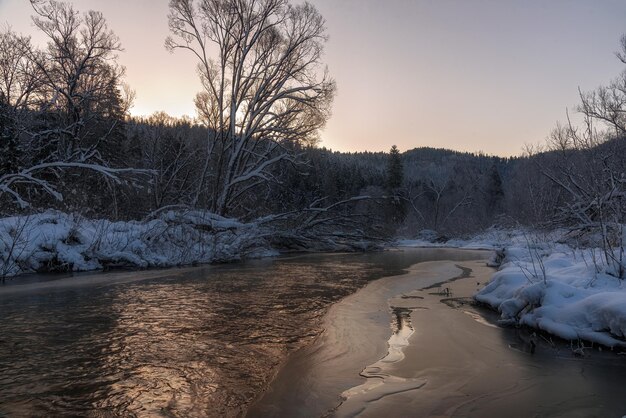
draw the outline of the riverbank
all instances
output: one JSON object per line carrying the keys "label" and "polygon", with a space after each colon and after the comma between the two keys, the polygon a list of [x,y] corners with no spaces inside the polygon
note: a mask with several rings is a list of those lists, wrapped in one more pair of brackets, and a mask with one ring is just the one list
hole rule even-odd
{"label": "riverbank", "polygon": [[155,218],[142,221],[121,221],[115,222],[104,219],[91,220],[78,215],[52,211],[46,213],[0,218],[0,279],[29,273],[78,272],[113,269],[134,269],[157,268],[231,261],[279,254],[269,243],[270,231],[254,223],[244,223],[203,211],[171,211],[158,214]]}
{"label": "riverbank", "polygon": [[77,214],[59,212],[51,210],[43,213],[0,218],[0,284],[7,278],[34,273],[57,273],[120,270],[135,270],[225,263],[243,260],[270,257],[291,253],[336,252],[362,251],[380,249],[380,240],[360,239],[358,234],[345,236],[341,233],[315,230],[300,232],[275,224],[277,218],[270,216],[245,222],[200,210],[172,210],[159,212],[141,221],[112,221],[105,219],[89,219]]}
{"label": "riverbank", "polygon": [[266,393],[249,411],[248,416],[371,416],[401,417],[406,416],[496,416],[523,417],[536,415],[577,417],[588,416],[622,416],[626,408],[618,382],[625,382],[626,364],[610,353],[596,353],[592,358],[576,359],[570,347],[545,341],[523,329],[504,329],[496,327],[497,315],[472,305],[472,295],[489,280],[493,272],[484,261],[460,262],[443,261],[416,265],[407,274],[376,281],[331,307],[324,323],[324,333],[310,346],[292,355]]}
{"label": "riverbank", "polygon": [[[620,279],[613,265],[604,261],[604,254],[599,248],[577,249],[565,245],[543,243],[522,247],[510,246],[501,252],[502,264],[490,283],[476,294],[475,299],[501,313],[500,322],[504,324],[528,326],[572,342],[584,354],[584,349],[598,343],[613,349],[626,350],[626,279]],[[615,254],[615,259],[620,260],[620,254]]]}
{"label": "riverbank", "polygon": [[581,354],[596,343],[612,349],[626,350],[626,279],[624,275],[626,259],[625,246],[615,245],[611,248],[598,248],[598,237],[578,234],[565,230],[542,231],[490,229],[468,239],[437,240],[437,234],[427,234],[429,239],[403,240],[396,243],[399,247],[489,249],[496,251],[489,264],[499,268],[488,285],[478,291],[475,296],[476,300],[498,312],[500,316],[499,323],[503,325],[526,326],[571,342]]}

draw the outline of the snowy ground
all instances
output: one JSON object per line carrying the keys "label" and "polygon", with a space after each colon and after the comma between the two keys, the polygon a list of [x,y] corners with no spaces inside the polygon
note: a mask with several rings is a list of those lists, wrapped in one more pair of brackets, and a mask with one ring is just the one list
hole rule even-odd
{"label": "snowy ground", "polygon": [[607,273],[609,269],[603,264],[601,250],[583,249],[576,250],[564,245],[551,248],[533,247],[507,247],[501,267],[489,284],[475,295],[475,299],[488,305],[501,312],[501,321],[530,326],[571,341],[589,341],[612,347],[626,347],[626,285],[625,281]]}
{"label": "snowy ground", "polygon": [[268,243],[268,231],[254,224],[247,224],[201,211],[165,212],[156,219],[143,222],[113,222],[106,220],[89,220],[76,215],[52,212],[28,216],[12,217],[0,219],[0,278],[38,271],[85,271],[113,267],[130,267],[139,268],[172,266],[235,260],[245,257],[257,257],[277,254]]}
{"label": "snowy ground", "polygon": [[558,231],[540,236],[521,231],[504,231],[490,230],[469,240],[451,240],[444,243],[431,243],[427,240],[398,241],[399,246],[439,246],[465,248],[481,248],[497,250],[491,263],[500,266],[490,282],[475,295],[475,299],[499,311],[503,324],[524,325],[538,329],[576,343],[577,350],[582,347],[582,341],[589,341],[611,347],[626,348],[626,281],[609,274],[615,271],[604,261],[601,249],[576,249],[566,244],[556,244],[562,237],[562,232]]}

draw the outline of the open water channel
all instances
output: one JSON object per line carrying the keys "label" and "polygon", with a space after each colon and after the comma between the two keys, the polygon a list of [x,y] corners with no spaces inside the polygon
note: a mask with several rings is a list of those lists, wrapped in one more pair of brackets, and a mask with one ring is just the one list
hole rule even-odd
{"label": "open water channel", "polygon": [[[408,249],[364,254],[318,254],[290,256],[220,265],[149,271],[18,277],[0,287],[0,417],[43,416],[234,416],[290,413],[308,416],[328,414],[351,415],[353,410],[363,412],[368,401],[354,398],[358,408],[336,409],[344,391],[360,387],[362,378],[358,372],[376,364],[374,356],[386,357],[389,335],[406,325],[416,332],[404,333],[407,341],[420,340],[419,320],[387,308],[387,298],[412,289],[385,287],[376,319],[359,330],[346,320],[369,321],[355,314],[342,315],[341,325],[361,334],[360,339],[373,347],[365,357],[355,357],[345,372],[355,374],[338,379],[336,367],[327,385],[319,374],[326,366],[317,367],[309,351],[327,339],[328,317],[360,305],[351,299],[328,314],[329,306],[351,294],[355,297],[371,287],[355,292],[377,279],[394,280],[412,266],[440,260],[471,263],[488,258],[488,252],[435,249]],[[513,352],[501,362],[519,361],[524,371],[522,378],[535,383],[527,373],[545,376],[545,366],[550,365],[550,388],[571,387],[572,369],[577,376],[576,385],[587,385],[575,392],[589,395],[575,400],[595,407],[580,410],[617,416],[619,408],[626,404],[626,359],[616,355],[596,360],[567,358],[561,376],[551,356],[531,356],[516,348],[511,331],[484,325],[464,314],[502,344],[492,344],[492,350]],[[315,393],[307,389],[306,377],[299,372],[315,375],[315,389],[334,393]],[[410,390],[419,392],[425,377],[404,369],[405,379],[423,379]],[[422,307],[436,315],[440,305],[451,312],[460,309],[426,300],[431,305]],[[327,346],[335,350],[343,343],[352,344],[354,340],[335,339]],[[426,412],[409,403],[414,416],[427,416]],[[457,321],[450,316],[440,315],[431,321]],[[328,404],[302,398],[305,392]],[[428,362],[412,360],[417,367],[426,368]],[[291,391],[284,392],[285,381],[294,383]],[[498,401],[506,400],[506,392],[500,391]],[[394,404],[377,403],[375,408],[384,408]],[[478,355],[479,350],[462,350],[458,351]],[[503,356],[486,353],[497,361]],[[415,356],[414,350],[402,355]]]}

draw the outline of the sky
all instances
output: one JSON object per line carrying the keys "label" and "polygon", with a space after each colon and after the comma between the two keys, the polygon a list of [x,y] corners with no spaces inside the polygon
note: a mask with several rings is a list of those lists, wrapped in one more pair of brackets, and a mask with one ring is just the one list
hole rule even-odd
{"label": "sky", "polygon": [[[542,142],[557,122],[565,118],[566,109],[574,110],[578,102],[578,89],[591,90],[619,75],[624,66],[615,57],[621,35],[626,33],[626,1],[618,0],[311,0],[325,18],[329,36],[324,59],[338,86],[331,119],[321,134],[321,145],[339,151],[387,151],[394,143],[402,151],[423,146],[436,147],[506,156],[519,155],[525,145]],[[195,115],[193,98],[200,89],[193,57],[181,51],[171,54],[163,48],[167,31],[168,0],[73,0],[76,10],[101,10],[126,51],[120,54],[119,62],[127,68],[126,82],[137,92],[132,114],[142,115],[163,111],[175,116]],[[41,42],[32,25],[30,3],[26,0],[0,0],[0,25],[10,25],[15,31],[32,35],[35,42]]]}

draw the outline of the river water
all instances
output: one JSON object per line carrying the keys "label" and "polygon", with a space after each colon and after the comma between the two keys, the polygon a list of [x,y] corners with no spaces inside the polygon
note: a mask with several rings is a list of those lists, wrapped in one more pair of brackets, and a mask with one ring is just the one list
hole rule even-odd
{"label": "river water", "polygon": [[265,393],[248,411],[248,417],[357,417],[361,418],[452,417],[492,417],[525,418],[529,417],[598,418],[626,416],[626,357],[585,344],[584,348],[521,328],[502,328],[496,325],[498,314],[475,305],[471,297],[494,273],[483,261],[435,261],[416,264],[404,275],[380,279],[333,305],[325,317],[324,331],[313,343],[291,355]]}
{"label": "river water", "polygon": [[482,258],[485,253],[442,250],[409,250],[362,254],[319,254],[256,260],[226,265],[137,272],[83,274],[72,277],[37,275],[13,279],[0,288],[0,416],[152,416],[240,416],[266,386],[288,354],[308,343],[320,333],[322,316],[329,305],[377,278],[398,274],[411,265],[421,261],[454,258],[460,260]]}
{"label": "river water", "polygon": [[[618,416],[626,414],[626,402],[621,394],[626,386],[626,358],[612,354],[585,359],[574,358],[566,351],[540,348],[537,356],[528,354],[517,331],[488,326],[479,313],[445,305],[429,289],[413,295],[414,279],[430,275],[438,260],[455,260],[442,266],[444,275],[462,263],[477,271],[487,252],[434,249],[411,249],[364,254],[317,254],[248,261],[226,265],[136,272],[83,274],[72,277],[37,275],[15,279],[0,288],[0,416],[159,416],[202,417],[243,416],[253,403],[252,416],[319,416],[338,406],[343,396],[349,398],[334,414],[352,417],[357,410],[364,416],[500,416],[510,408],[509,416],[533,416],[526,411],[539,411],[534,416]],[[389,364],[388,378],[410,383],[411,390],[382,398],[375,392],[362,391],[363,377],[379,366],[378,359]],[[400,297],[394,304],[408,303],[414,317],[405,316],[406,310],[388,310],[387,297]],[[335,355],[346,350],[352,353],[350,363]],[[401,363],[388,361],[402,350]]]}

